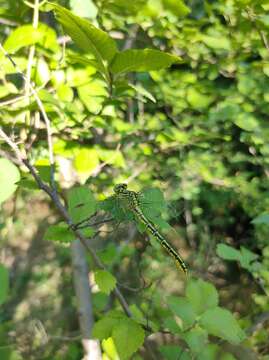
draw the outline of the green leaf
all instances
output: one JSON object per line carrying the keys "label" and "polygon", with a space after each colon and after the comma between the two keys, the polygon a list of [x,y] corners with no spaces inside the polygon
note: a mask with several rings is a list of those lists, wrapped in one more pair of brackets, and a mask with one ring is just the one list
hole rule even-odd
{"label": "green leaf", "polygon": [[14,30],[9,36],[4,43],[4,47],[7,52],[11,52],[13,53],[24,47],[38,43],[51,51],[57,51],[58,47],[56,35],[55,31],[51,28],[44,24],[40,23],[38,27],[39,28],[35,28],[31,25],[23,25]]}
{"label": "green leaf", "polygon": [[202,351],[208,340],[208,336],[207,332],[203,329],[197,327],[188,331],[184,337],[184,339],[188,345],[191,350],[193,354],[198,354]]}
{"label": "green leaf", "polygon": [[194,310],[192,306],[189,301],[185,298],[172,296],[168,298],[168,305],[172,312],[177,316],[183,321],[184,328],[188,327],[193,325],[196,319],[196,315]]}
{"label": "green leaf", "polygon": [[120,313],[116,314],[116,312],[112,312],[103,317],[99,321],[95,322],[94,326],[93,327],[93,337],[98,339],[100,340],[109,338],[111,336],[112,332],[114,326],[118,326],[119,323],[122,319],[124,315]]}
{"label": "green leaf", "polygon": [[94,172],[99,164],[99,157],[98,153],[95,149],[87,148],[82,148],[77,151],[76,152],[74,159],[74,166],[77,171],[82,178],[83,183],[93,172]]}
{"label": "green leaf", "polygon": [[216,307],[218,303],[218,294],[216,288],[212,284],[199,279],[200,280],[192,280],[188,282],[186,290],[186,296],[193,308],[197,315],[202,314],[205,310]]}
{"label": "green leaf", "polygon": [[96,61],[92,55],[84,55],[84,56],[72,54],[68,54],[66,57],[66,60],[71,63],[76,63],[81,64],[87,66],[91,66],[95,69],[102,73],[103,70],[99,63]]}
{"label": "green leaf", "polygon": [[1,168],[0,175],[0,204],[4,202],[7,199],[14,193],[17,188],[16,182],[17,183],[20,179],[20,173],[16,166],[11,162],[8,160],[4,158],[0,158],[0,170]]}
{"label": "green leaf", "polygon": [[211,36],[205,35],[202,36],[202,41],[209,47],[215,50],[222,49],[227,51],[230,50],[231,46],[230,42],[228,38],[220,35],[221,34],[216,34],[215,36]]}
{"label": "green leaf", "polygon": [[259,256],[246,248],[242,246],[240,247],[242,258],[241,256],[240,262],[242,267],[246,269],[251,270],[251,263],[256,260]]}
{"label": "green leaf", "polygon": [[95,19],[97,15],[98,11],[97,7],[95,5],[92,0],[83,0],[85,1],[77,0],[70,0],[70,6],[73,12],[78,16],[86,17],[91,19]]}
{"label": "green leaf", "polygon": [[207,310],[201,317],[199,322],[208,332],[210,334],[221,338],[235,344],[238,344],[245,339],[245,334],[243,330],[242,330],[233,316],[228,310],[219,307],[215,307],[215,308]]}
{"label": "green leaf", "polygon": [[235,249],[232,247],[225,244],[218,244],[217,247],[217,251],[216,251],[218,256],[226,260],[234,260],[239,261],[241,258],[241,254],[239,250]]}
{"label": "green leaf", "polygon": [[153,102],[154,103],[156,103],[156,100],[152,94],[143,87],[140,85],[127,84],[130,85],[128,86],[135,90],[138,94],[147,99]]}
{"label": "green leaf", "polygon": [[197,355],[196,359],[199,360],[214,360],[218,359],[219,354],[220,352],[220,348],[218,345],[214,344],[209,344],[205,345],[201,352],[198,354]]}
{"label": "green leaf", "polygon": [[101,292],[108,294],[115,288],[116,284],[116,279],[112,274],[107,271],[103,270],[97,270],[95,273],[95,280]]}
{"label": "green leaf", "polygon": [[183,1],[179,0],[162,0],[164,7],[169,10],[175,15],[179,17],[187,16],[191,11],[184,3]]}
{"label": "green leaf", "polygon": [[159,347],[159,349],[161,353],[165,359],[170,360],[181,359],[181,356],[184,351],[183,349],[176,345],[163,345]]}
{"label": "green leaf", "polygon": [[89,112],[96,113],[97,113],[102,109],[102,105],[104,101],[108,96],[108,94],[107,90],[105,86],[105,82],[98,79],[95,79],[77,88],[79,97]]}
{"label": "green leaf", "polygon": [[94,26],[88,21],[75,15],[63,7],[55,4],[51,4],[55,12],[57,20],[60,22],[63,27],[65,32],[69,35],[79,48],[88,53],[92,53],[99,66],[103,73],[105,73],[108,79],[108,76],[105,62],[111,62],[117,52],[117,47],[115,41],[105,32],[99,29]]}
{"label": "green leaf", "polygon": [[96,209],[96,202],[94,198],[92,193],[88,187],[84,186],[76,187],[69,190],[67,195],[68,203],[68,210],[73,222],[78,223],[90,217],[95,213]]}
{"label": "green leaf", "polygon": [[159,70],[170,66],[174,63],[180,62],[178,61],[181,59],[175,56],[158,50],[152,49],[144,49],[142,50],[130,49],[117,53],[114,58],[110,65],[110,69],[112,73],[117,75],[123,73],[135,71],[138,72],[143,72],[155,70]]}
{"label": "green leaf", "polygon": [[145,335],[144,331],[140,325],[133,320],[127,318],[119,322],[118,326],[114,327],[112,331],[112,337],[116,346],[120,359],[129,359],[132,354],[137,351],[142,344],[143,344]]}
{"label": "green leaf", "polygon": [[246,131],[250,131],[258,130],[259,128],[259,123],[256,117],[251,114],[247,113],[241,113],[235,118],[234,122],[237,126]]}
{"label": "green leaf", "polygon": [[208,94],[203,94],[198,90],[192,87],[191,87],[187,89],[186,99],[193,108],[198,110],[202,110],[208,107],[213,100],[214,99],[212,95],[209,96]]}
{"label": "green leaf", "polygon": [[1,283],[0,290],[0,305],[2,305],[6,300],[8,295],[9,287],[9,274],[7,268],[1,264],[0,265],[0,285]]}
{"label": "green leaf", "polygon": [[263,214],[262,214],[253,219],[251,222],[256,225],[265,224],[269,225],[269,214],[267,213]]}
{"label": "green leaf", "polygon": [[109,338],[102,340],[102,347],[105,353],[105,355],[108,355],[108,358],[104,356],[103,355],[102,359],[107,360],[111,359],[116,360],[120,360],[120,358],[117,352],[117,350],[112,337],[109,337]]}
{"label": "green leaf", "polygon": [[44,236],[44,239],[50,241],[54,241],[64,243],[68,243],[72,242],[75,238],[75,237],[69,228],[67,224],[63,223],[58,223],[60,224],[49,226]]}

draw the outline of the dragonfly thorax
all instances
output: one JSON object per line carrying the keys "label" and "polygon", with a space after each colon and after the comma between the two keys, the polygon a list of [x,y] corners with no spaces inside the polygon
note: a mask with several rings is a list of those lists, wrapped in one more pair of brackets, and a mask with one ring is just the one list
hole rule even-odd
{"label": "dragonfly thorax", "polygon": [[115,193],[118,194],[126,192],[127,188],[127,184],[123,183],[115,185],[114,190]]}

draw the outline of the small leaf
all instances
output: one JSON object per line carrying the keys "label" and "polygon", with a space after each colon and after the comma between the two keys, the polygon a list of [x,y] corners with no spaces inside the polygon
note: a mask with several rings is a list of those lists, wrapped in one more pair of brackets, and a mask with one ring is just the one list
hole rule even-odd
{"label": "small leaf", "polygon": [[220,352],[220,348],[218,345],[214,344],[208,344],[206,345],[205,345],[201,352],[198,354],[196,359],[199,360],[214,360],[218,359],[218,356]]}
{"label": "small leaf", "polygon": [[121,312],[116,310],[112,310],[94,324],[93,329],[93,337],[94,337],[100,340],[109,338],[110,337],[112,333],[113,327],[117,327],[120,322],[126,320],[124,319],[129,319]]}
{"label": "small leaf", "polygon": [[216,336],[235,344],[238,344],[245,339],[245,334],[243,330],[242,330],[233,316],[228,310],[219,307],[215,307],[215,308],[207,310],[200,318],[200,324],[207,330],[209,334]]}
{"label": "small leaf", "polygon": [[159,70],[170,66],[174,63],[180,62],[178,61],[181,59],[175,56],[158,50],[152,49],[142,49],[144,50],[129,49],[116,54],[110,66],[110,70],[111,70],[113,74],[118,74],[135,71],[138,72],[143,72],[155,70]]}
{"label": "small leaf", "polygon": [[68,243],[72,242],[75,238],[75,237],[72,233],[67,224],[63,223],[58,223],[60,224],[49,226],[44,236],[44,239],[50,241],[55,241],[63,243]]}
{"label": "small leaf", "polygon": [[68,210],[71,217],[74,223],[78,223],[90,217],[95,213],[96,209],[96,202],[94,198],[92,193],[88,187],[84,186],[74,187],[68,191]]}
{"label": "small leaf", "polygon": [[184,351],[183,349],[176,345],[163,345],[159,347],[159,349],[161,353],[164,357],[166,360],[170,360],[181,359],[181,356]]}
{"label": "small leaf", "polygon": [[187,7],[182,0],[162,0],[164,7],[169,10],[175,15],[179,17],[186,16],[191,12],[190,8]]}
{"label": "small leaf", "polygon": [[216,251],[218,256],[226,260],[235,260],[239,261],[241,259],[241,255],[239,250],[235,249],[232,247],[225,244],[218,244],[217,247],[217,251]]}
{"label": "small leaf", "polygon": [[102,347],[106,355],[108,355],[108,358],[102,357],[103,360],[113,359],[114,360],[120,360],[120,358],[117,352],[117,350],[112,337],[110,337],[108,338],[103,340],[102,343]]}
{"label": "small leaf", "polygon": [[7,199],[14,193],[17,188],[16,182],[17,183],[20,179],[20,173],[16,166],[11,162],[8,160],[4,158],[0,158],[0,170],[1,168],[0,175],[0,204],[4,202]]}
{"label": "small leaf", "polygon": [[262,214],[253,219],[251,222],[256,225],[262,224],[266,224],[269,225],[269,214],[267,213],[263,214]]}
{"label": "small leaf", "polygon": [[97,323],[96,321],[93,328],[93,337],[98,339],[100,340],[109,338],[111,336],[113,327],[118,325],[120,318],[110,317],[112,316],[108,315],[100,319]]}
{"label": "small leaf", "polygon": [[213,285],[200,279],[196,281],[193,280],[188,283],[186,290],[186,296],[188,299],[193,308],[197,315],[202,314],[205,310],[216,307],[218,303],[218,295],[217,291]]}
{"label": "small leaf", "polygon": [[95,280],[101,292],[108,294],[115,288],[116,284],[116,279],[112,274],[107,271],[103,270],[99,270],[95,272]]}
{"label": "small leaf", "polygon": [[242,257],[240,261],[242,267],[247,269],[250,270],[251,270],[251,263],[258,258],[258,255],[252,252],[246,248],[242,246],[240,248]]}
{"label": "small leaf", "polygon": [[197,327],[188,331],[184,337],[184,339],[188,345],[192,352],[192,353],[197,354],[198,354],[202,351],[208,340],[208,337],[207,332],[203,329]]}
{"label": "small leaf", "polygon": [[178,297],[172,296],[168,298],[168,305],[172,312],[177,316],[183,321],[184,327],[188,327],[193,325],[196,319],[196,315],[192,306],[188,301],[188,300],[182,297]]}
{"label": "small leaf", "polygon": [[142,344],[143,344],[145,335],[144,331],[140,325],[133,320],[127,318],[120,321],[118,326],[114,327],[112,331],[112,337],[116,346],[120,359],[129,359],[132,354],[137,351]]}
{"label": "small leaf", "polygon": [[9,274],[7,268],[1,264],[0,265],[0,285],[1,283],[0,290],[0,305],[4,303],[6,300],[8,295],[9,285]]}
{"label": "small leaf", "polygon": [[253,115],[249,113],[241,113],[235,118],[234,122],[237,126],[246,131],[250,131],[251,132],[259,129],[259,123],[257,118]]}
{"label": "small leaf", "polygon": [[154,103],[156,103],[156,99],[154,97],[150,92],[140,85],[127,84],[130,85],[128,86],[135,90],[138,94],[147,99],[148,99]]}
{"label": "small leaf", "polygon": [[78,16],[86,17],[91,19],[95,19],[97,15],[98,11],[97,7],[95,5],[92,0],[80,1],[82,0],[70,0],[70,6],[73,12]]}

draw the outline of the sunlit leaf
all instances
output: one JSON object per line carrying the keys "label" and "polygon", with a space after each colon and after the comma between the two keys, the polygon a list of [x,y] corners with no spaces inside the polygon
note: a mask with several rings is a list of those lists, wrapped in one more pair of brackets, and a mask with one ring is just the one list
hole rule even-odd
{"label": "sunlit leaf", "polygon": [[0,175],[0,204],[4,202],[7,199],[15,192],[17,188],[17,184],[16,184],[20,179],[20,174],[18,169],[13,163],[8,160],[4,158],[0,158],[0,170],[1,168]]}
{"label": "sunlit leaf", "polygon": [[116,279],[112,274],[107,271],[103,270],[97,270],[95,273],[95,280],[100,290],[101,291],[107,294],[108,294],[115,288],[116,284]]}
{"label": "sunlit leaf", "polygon": [[129,49],[116,54],[110,66],[110,70],[117,75],[123,73],[135,71],[138,72],[157,70],[168,67],[175,63],[179,62],[180,58],[175,56],[158,50],[152,49],[142,49],[144,50]]}

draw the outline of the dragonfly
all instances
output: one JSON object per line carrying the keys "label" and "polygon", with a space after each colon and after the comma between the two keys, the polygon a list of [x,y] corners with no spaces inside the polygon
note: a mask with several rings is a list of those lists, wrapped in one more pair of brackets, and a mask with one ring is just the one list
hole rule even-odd
{"label": "dragonfly", "polygon": [[[177,266],[187,275],[187,267],[183,259],[179,254],[170,244],[157,229],[157,228],[154,224],[154,219],[160,226],[165,222],[160,219],[160,209],[163,205],[164,200],[163,200],[161,192],[157,189],[150,189],[146,192],[140,193],[134,191],[128,190],[126,183],[116,184],[114,188],[114,195],[110,199],[113,208],[111,212],[117,211],[118,218],[122,218],[124,220],[135,220],[138,224],[142,224],[146,229],[160,244],[165,250],[175,261]],[[151,207],[147,207],[142,205],[141,199],[147,199],[150,197],[155,199],[155,206],[151,204]],[[115,208],[117,202],[122,206]],[[127,214],[124,210],[128,210]]]}

